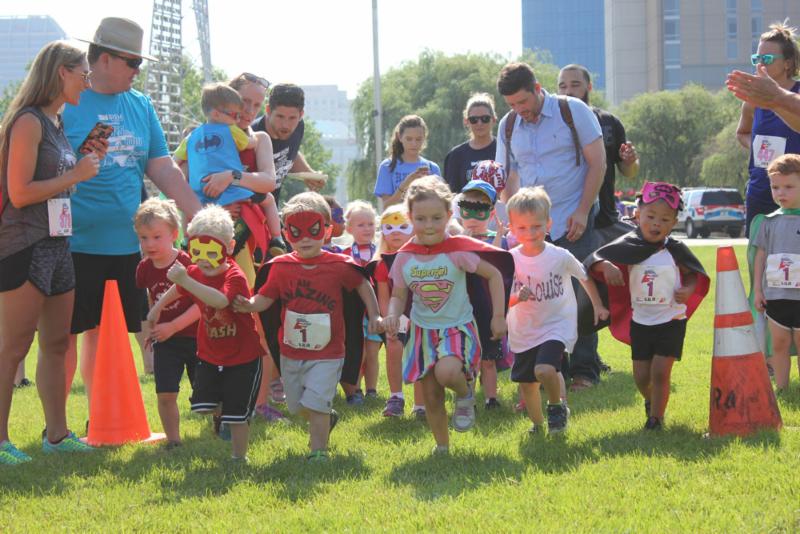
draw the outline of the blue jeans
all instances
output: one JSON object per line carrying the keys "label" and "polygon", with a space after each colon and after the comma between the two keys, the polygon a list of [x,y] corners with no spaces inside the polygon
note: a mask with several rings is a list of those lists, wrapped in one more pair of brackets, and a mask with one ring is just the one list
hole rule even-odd
{"label": "blue jeans", "polygon": [[[597,351],[598,335],[594,333],[587,336],[579,336],[574,348],[570,355],[568,369],[562,369],[565,378],[575,378],[579,377],[595,383],[599,382],[600,369],[599,364],[599,356]],[[597,204],[592,209],[587,219],[587,226],[582,236],[576,241],[572,242],[567,240],[566,236],[561,237],[553,243],[571,252],[581,262],[595,250],[596,240],[594,228],[594,220],[597,209]],[[573,280],[573,284],[578,283]]]}

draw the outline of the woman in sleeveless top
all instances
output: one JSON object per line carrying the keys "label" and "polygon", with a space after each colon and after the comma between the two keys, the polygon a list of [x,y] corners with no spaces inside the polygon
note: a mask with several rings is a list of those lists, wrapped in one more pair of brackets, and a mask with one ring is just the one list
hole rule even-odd
{"label": "woman in sleeveless top", "polygon": [[36,379],[46,424],[42,447],[45,452],[67,452],[92,449],[82,443],[67,429],[65,409],[66,395],[65,358],[74,298],[74,274],[67,236],[71,234],[71,216],[69,194],[74,185],[96,176],[107,145],[103,141],[90,143],[87,154],[78,162],[63,132],[59,112],[66,101],[76,106],[82,91],[90,85],[90,73],[85,53],[61,40],[45,46],[36,57],[26,78],[3,118],[0,128],[0,190],[3,196],[0,211],[0,379],[0,464],[18,464],[32,459],[9,442],[8,427],[14,375],[17,366],[26,356],[37,330],[40,353]]}
{"label": "woman in sleeveless top", "polygon": [[[770,185],[766,170],[768,166],[773,160],[786,153],[800,153],[800,133],[794,130],[777,114],[771,110],[754,107],[747,103],[743,103],[737,133],[737,139],[744,147],[750,150],[749,171],[746,199],[747,232],[749,236],[750,223],[755,215],[771,213],[778,208],[772,198]],[[800,72],[800,50],[796,41],[796,30],[783,24],[777,23],[770,26],[769,30],[761,35],[757,53],[753,57],[754,63],[764,65],[769,76],[782,88],[796,93],[800,92],[800,81],[794,80]]]}

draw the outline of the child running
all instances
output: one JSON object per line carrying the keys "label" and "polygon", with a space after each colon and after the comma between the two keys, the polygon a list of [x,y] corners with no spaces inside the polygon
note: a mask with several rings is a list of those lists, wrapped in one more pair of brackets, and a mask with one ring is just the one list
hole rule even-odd
{"label": "child running", "polygon": [[224,440],[228,431],[232,440],[232,460],[246,463],[249,434],[249,420],[253,412],[262,372],[261,358],[264,354],[252,315],[235,313],[232,306],[235,297],[250,298],[250,292],[245,276],[230,256],[234,245],[234,226],[229,213],[219,206],[211,205],[202,209],[194,217],[187,228],[189,253],[193,264],[187,268],[175,261],[166,274],[174,284],[155,304],[148,315],[148,320],[158,322],[160,313],[178,297],[189,296],[199,306],[202,316],[197,335],[198,357],[191,408],[193,412],[219,415],[215,420],[215,426]]}
{"label": "child running", "polygon": [[310,423],[310,460],[327,460],[329,435],[339,419],[332,405],[344,363],[345,349],[344,339],[345,321],[343,310],[343,291],[356,291],[366,307],[370,333],[380,331],[382,327],[374,292],[362,269],[348,256],[326,252],[322,248],[330,227],[330,209],[323,197],[317,193],[308,192],[293,196],[283,209],[284,234],[294,252],[272,259],[266,281],[253,298],[238,297],[234,305],[236,310],[242,312],[260,312],[268,309],[277,301],[281,302],[280,367],[286,393],[287,407],[291,413],[300,415]]}
{"label": "child running", "polygon": [[577,339],[577,306],[571,278],[577,278],[585,289],[593,305],[595,322],[608,317],[608,310],[603,306],[594,281],[588,277],[581,263],[569,251],[544,241],[552,223],[550,216],[551,202],[543,187],[521,188],[507,203],[511,231],[520,245],[511,251],[515,264],[515,274],[508,319],[510,348],[516,354],[511,377],[512,381],[519,383],[532,424],[529,430],[531,434],[541,433],[544,420],[540,396],[540,383],[544,386],[547,397],[547,427],[550,434],[560,433],[567,429],[569,410],[562,400],[561,364],[564,353],[572,350]]}
{"label": "child running", "polygon": [[790,351],[793,339],[796,347],[800,347],[800,279],[800,154],[786,154],[772,161],[767,170],[773,199],[781,207],[777,211],[753,222],[756,248],[753,282],[755,307],[760,311],[766,311],[772,344],[772,356],[771,363],[774,371],[776,388],[779,392],[788,388],[791,368]]}
{"label": "child running", "polygon": [[643,398],[647,418],[644,428],[648,430],[660,430],[663,426],[664,416],[669,397],[671,372],[674,362],[681,359],[687,321],[707,293],[709,286],[709,279],[699,261],[685,244],[668,236],[676,223],[682,204],[679,187],[661,182],[646,182],[637,198],[637,214],[635,218],[639,227],[597,250],[584,261],[594,275],[608,284],[612,336],[631,345],[634,380]]}
{"label": "child running", "polygon": [[[159,415],[167,438],[166,449],[171,450],[181,445],[179,426],[180,420],[177,399],[184,368],[192,385],[197,364],[197,322],[200,317],[200,310],[187,295],[163,307],[157,323],[151,327],[149,343],[153,346],[155,387],[157,395]],[[169,269],[176,261],[187,267],[192,263],[188,254],[174,247],[180,228],[180,217],[175,201],[152,197],[139,206],[134,218],[134,226],[139,239],[141,251],[145,258],[139,264],[136,271],[136,286],[147,290],[149,307],[154,305],[173,284],[166,276]]]}
{"label": "child running", "polygon": [[[377,289],[377,297],[380,311],[383,316],[387,316],[392,290],[392,284],[387,263],[380,258],[382,254],[395,254],[412,236],[413,228],[406,215],[406,208],[401,204],[396,204],[385,209],[381,216],[380,223],[380,234],[377,256],[378,261],[375,267],[373,276]],[[403,345],[399,339],[387,337],[385,345],[386,363],[386,372],[390,390],[390,395],[383,412],[384,417],[402,417],[405,409],[405,402],[402,386],[402,359]],[[419,420],[425,420],[425,410],[421,382],[414,382],[414,405],[411,413]],[[403,320],[407,325],[408,318],[403,316]]]}
{"label": "child running", "polygon": [[410,334],[404,350],[404,378],[407,384],[422,380],[427,419],[436,443],[434,453],[449,453],[449,437],[444,388],[452,390],[456,397],[452,424],[455,431],[466,432],[474,426],[476,417],[473,381],[480,357],[480,340],[467,290],[467,273],[474,273],[488,280],[492,304],[491,330],[494,338],[499,339],[506,334],[504,277],[499,270],[473,250],[489,249],[496,254],[509,254],[465,236],[448,236],[445,229],[452,215],[450,208],[452,194],[446,184],[436,177],[430,176],[413,181],[407,193],[406,204],[415,237],[400,249],[391,266],[390,274],[394,287],[385,324],[387,335],[395,338],[400,331],[400,318],[406,310],[408,294],[412,293]]}

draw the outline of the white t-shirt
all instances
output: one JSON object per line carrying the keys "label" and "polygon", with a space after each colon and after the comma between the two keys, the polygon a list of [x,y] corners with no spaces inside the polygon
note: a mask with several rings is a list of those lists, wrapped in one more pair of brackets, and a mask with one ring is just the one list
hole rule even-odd
{"label": "white t-shirt", "polygon": [[513,353],[521,353],[550,340],[562,341],[567,351],[571,352],[577,339],[577,305],[572,285],[571,276],[585,281],[587,277],[584,267],[569,251],[546,242],[545,248],[538,256],[524,256],[519,246],[511,251],[515,264],[515,272],[512,294],[517,294],[523,286],[528,286],[532,292],[531,298],[510,308],[507,318],[509,347]]}
{"label": "white t-shirt", "polygon": [[680,272],[672,256],[665,248],[652,255],[641,263],[629,267],[629,282],[633,321],[643,325],[652,325],[663,324],[675,319],[681,319],[686,317],[686,305],[676,303],[674,299],[674,292],[681,287]]}

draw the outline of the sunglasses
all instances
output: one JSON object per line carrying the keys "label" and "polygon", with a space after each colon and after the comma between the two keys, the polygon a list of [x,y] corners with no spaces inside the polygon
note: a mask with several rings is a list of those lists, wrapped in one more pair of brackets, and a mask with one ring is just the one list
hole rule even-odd
{"label": "sunglasses", "polygon": [[242,115],[238,112],[228,111],[217,109],[218,112],[229,117],[234,120],[239,121]]}
{"label": "sunglasses", "polygon": [[783,59],[784,56],[781,54],[752,54],[751,57],[751,62],[754,67],[760,63],[764,65],[771,65],[775,59]]}
{"label": "sunglasses", "polygon": [[260,85],[267,89],[270,87],[270,82],[266,79],[262,77],[248,72],[244,72],[238,77],[252,83],[255,83]]}
{"label": "sunglasses", "polygon": [[92,71],[88,71],[84,72],[79,73],[81,77],[82,77],[85,84],[89,84],[91,83],[91,79]]}
{"label": "sunglasses", "polygon": [[123,60],[129,68],[134,69],[139,69],[144,59],[140,57],[135,58],[131,58],[123,56],[109,50],[107,53],[112,56],[117,58]]}
{"label": "sunglasses", "polygon": [[477,122],[482,122],[483,124],[487,124],[492,120],[492,116],[490,115],[482,115],[480,116],[469,116],[468,119],[469,123],[474,125],[479,123]]}

